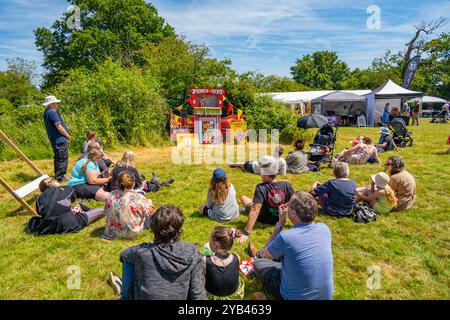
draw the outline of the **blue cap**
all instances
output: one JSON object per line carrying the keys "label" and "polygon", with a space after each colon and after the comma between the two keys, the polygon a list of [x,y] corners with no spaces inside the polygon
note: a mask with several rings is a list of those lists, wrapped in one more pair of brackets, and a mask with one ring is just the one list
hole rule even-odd
{"label": "blue cap", "polygon": [[381,127],[379,133],[382,133],[389,134],[389,129],[385,127]]}
{"label": "blue cap", "polygon": [[227,178],[226,174],[224,170],[220,168],[218,168],[214,170],[213,175],[213,179],[215,180],[219,180],[221,178],[225,179]]}

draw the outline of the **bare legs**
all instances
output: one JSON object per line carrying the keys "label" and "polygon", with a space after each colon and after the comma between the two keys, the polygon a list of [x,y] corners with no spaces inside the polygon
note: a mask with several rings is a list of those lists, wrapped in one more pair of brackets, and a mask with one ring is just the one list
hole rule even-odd
{"label": "bare legs", "polygon": [[199,210],[200,214],[203,215],[204,215],[204,210],[206,206],[206,203],[202,203],[204,204],[200,205]]}
{"label": "bare legs", "polygon": [[[371,186],[367,186],[365,187],[361,187],[356,189],[356,202],[359,202],[363,200],[359,197],[359,193],[363,194],[364,196],[368,196],[372,194]],[[375,205],[377,201],[377,198],[370,200],[369,202],[368,200],[369,205],[373,208]]]}
{"label": "bare legs", "polygon": [[107,199],[110,194],[111,193],[107,192],[102,188],[100,189],[96,192],[95,199],[97,201],[103,201],[103,202]]}
{"label": "bare legs", "polygon": [[241,202],[244,207],[245,207],[249,204],[252,203],[252,199],[246,196],[241,196],[240,199]]}
{"label": "bare legs", "polygon": [[105,216],[105,212],[104,212],[103,208],[95,208],[97,209],[92,209],[86,212],[83,212],[87,215],[88,219],[87,225],[88,225]]}

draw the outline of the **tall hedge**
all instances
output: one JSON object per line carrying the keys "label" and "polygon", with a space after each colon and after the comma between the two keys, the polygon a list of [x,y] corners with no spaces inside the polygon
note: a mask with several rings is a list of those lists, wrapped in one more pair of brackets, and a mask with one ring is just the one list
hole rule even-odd
{"label": "tall hedge", "polygon": [[[51,94],[60,99],[60,113],[69,128],[69,134],[75,139],[69,143],[71,153],[80,152],[87,130],[95,130],[105,143],[106,147],[119,144],[139,145],[160,144],[168,140],[165,128],[168,106],[160,94],[158,84],[152,75],[146,74],[139,69],[123,69],[118,62],[106,61],[93,71],[82,69],[75,69],[70,71],[65,81],[59,85],[51,92],[44,92],[43,96]],[[47,140],[43,119],[44,106],[37,105],[25,108],[7,108],[8,111],[3,113],[0,128],[10,135],[12,139],[35,159],[39,158],[52,157],[51,148]],[[0,159],[10,159],[14,155],[3,147],[0,147]]]}

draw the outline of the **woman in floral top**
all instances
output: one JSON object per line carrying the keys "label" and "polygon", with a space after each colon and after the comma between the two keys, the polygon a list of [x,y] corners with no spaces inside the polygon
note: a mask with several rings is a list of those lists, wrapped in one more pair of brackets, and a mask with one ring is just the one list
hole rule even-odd
{"label": "woman in floral top", "polygon": [[149,225],[148,221],[146,222],[154,211],[154,207],[152,201],[147,199],[142,195],[132,190],[135,183],[134,176],[125,170],[119,176],[119,189],[111,192],[105,203],[106,223],[105,231],[103,235],[104,238],[111,240],[118,238],[131,238],[137,235],[144,230],[145,226]]}

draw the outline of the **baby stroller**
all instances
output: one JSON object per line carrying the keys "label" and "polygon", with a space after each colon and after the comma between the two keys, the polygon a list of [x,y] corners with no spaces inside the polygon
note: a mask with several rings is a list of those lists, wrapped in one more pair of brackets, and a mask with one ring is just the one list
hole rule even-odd
{"label": "baby stroller", "polygon": [[392,137],[396,145],[403,148],[407,146],[412,146],[413,142],[412,133],[408,131],[404,121],[400,118],[395,118],[389,123],[389,128],[392,132]]}
{"label": "baby stroller", "polygon": [[313,170],[320,171],[320,167],[322,163],[329,163],[330,167],[332,160],[335,147],[336,137],[338,129],[334,124],[328,124],[321,127],[315,136],[312,144],[310,144],[311,149],[307,153],[309,162],[308,166]]}
{"label": "baby stroller", "polygon": [[432,123],[447,123],[448,115],[449,111],[445,109],[444,109],[432,117],[432,120],[429,122]]}

